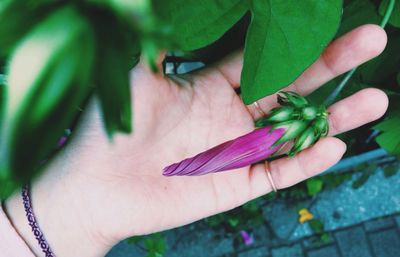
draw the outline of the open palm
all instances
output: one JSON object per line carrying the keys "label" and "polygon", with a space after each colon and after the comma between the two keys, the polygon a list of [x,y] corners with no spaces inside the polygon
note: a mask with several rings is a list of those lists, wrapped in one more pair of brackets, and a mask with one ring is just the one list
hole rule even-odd
{"label": "open palm", "polygon": [[[116,135],[111,142],[105,137],[97,101],[93,100],[85,112],[71,141],[50,165],[50,170],[37,182],[33,193],[47,192],[49,199],[61,191],[70,198],[70,204],[75,211],[74,216],[89,217],[97,235],[112,243],[129,236],[145,234],[186,224],[211,215],[231,209],[272,190],[262,164],[240,169],[197,177],[164,177],[161,172],[164,167],[246,133],[254,129],[253,120],[261,116],[253,106],[245,106],[234,89],[239,87],[242,53],[235,53],[213,67],[185,76],[168,77],[150,72],[146,64],[140,63],[132,73],[134,116],[134,132],[130,135]],[[386,44],[385,32],[376,26],[368,25],[354,30],[331,44],[319,59],[287,89],[306,95],[336,76],[378,55]],[[283,158],[269,163],[272,176],[278,188],[288,187],[323,171],[339,160],[345,151],[345,144],[338,139],[329,137],[321,140],[315,145],[292,158]],[[330,136],[359,126],[382,116],[387,107],[387,97],[378,89],[366,89],[330,107]],[[276,105],[276,96],[270,96],[258,102],[265,112]],[[49,180],[62,185],[44,189]]]}

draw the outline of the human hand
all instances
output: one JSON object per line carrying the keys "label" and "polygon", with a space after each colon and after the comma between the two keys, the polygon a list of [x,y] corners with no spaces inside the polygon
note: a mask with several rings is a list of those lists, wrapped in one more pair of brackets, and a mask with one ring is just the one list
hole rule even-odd
{"label": "human hand", "polygon": [[[168,77],[152,73],[145,63],[140,63],[132,73],[134,113],[134,132],[130,135],[116,135],[110,143],[104,133],[97,100],[93,100],[85,111],[71,141],[46,168],[46,172],[33,184],[32,191],[33,207],[40,225],[57,256],[95,256],[103,254],[114,244],[120,240],[133,235],[142,235],[183,225],[214,214],[229,210],[271,191],[263,165],[259,165],[197,177],[162,177],[162,169],[166,166],[203,151],[221,143],[254,130],[254,119],[261,117],[253,105],[245,106],[235,90],[239,87],[242,53],[236,53],[210,68],[189,75]],[[314,64],[310,67],[287,89],[306,95],[333,78],[376,56],[384,49],[386,42],[385,32],[376,25],[365,25],[334,41]],[[333,137],[322,139],[312,147],[298,154],[293,158],[282,158],[269,163],[273,179],[279,189],[291,186],[319,173],[336,163],[342,156],[346,148],[343,142]],[[381,117],[387,108],[388,102],[386,95],[378,89],[365,89],[337,103],[330,107],[330,136],[349,130]],[[19,210],[19,196],[13,196],[7,203],[7,208],[17,227],[33,248],[36,244],[31,232],[24,228],[23,211]],[[276,95],[258,101],[261,108],[266,112],[276,106]]]}

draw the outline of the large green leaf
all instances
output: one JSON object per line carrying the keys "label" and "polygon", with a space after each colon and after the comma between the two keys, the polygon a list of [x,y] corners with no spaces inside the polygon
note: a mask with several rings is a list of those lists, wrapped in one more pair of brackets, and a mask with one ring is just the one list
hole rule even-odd
{"label": "large green leaf", "polygon": [[244,64],[241,81],[242,96],[245,103],[249,104],[263,97],[276,92],[292,82],[310,65],[315,61],[335,34],[338,28],[342,11],[342,0],[325,1],[313,0],[294,1],[270,0],[253,0],[251,5],[252,19],[247,35],[244,57]]}
{"label": "large green leaf", "polygon": [[[395,5],[393,11],[389,20],[389,23],[394,26],[398,28],[400,28],[400,2],[399,0],[395,0]],[[389,2],[389,0],[382,0],[382,1],[379,7],[379,13],[383,16],[384,16],[388,6]]]}
{"label": "large green leaf", "polygon": [[37,169],[39,162],[44,160],[55,146],[59,138],[75,117],[79,106],[88,95],[90,91],[89,79],[94,61],[94,36],[89,23],[73,7],[64,7],[53,13],[44,20],[30,32],[16,50],[10,61],[7,80],[6,111],[4,117],[0,148],[0,178],[8,177],[18,181],[26,181],[32,177]]}
{"label": "large green leaf", "polygon": [[155,13],[160,19],[171,25],[173,30],[172,35],[176,46],[181,50],[192,50],[203,47],[217,40],[241,18],[248,9],[247,0],[188,0],[183,2],[180,0],[153,0],[153,4]]}

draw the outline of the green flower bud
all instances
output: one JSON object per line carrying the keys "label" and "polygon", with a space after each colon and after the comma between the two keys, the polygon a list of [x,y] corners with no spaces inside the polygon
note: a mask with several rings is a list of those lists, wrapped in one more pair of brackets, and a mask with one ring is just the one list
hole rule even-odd
{"label": "green flower bud", "polygon": [[304,97],[300,95],[295,92],[291,91],[286,91],[288,92],[280,92],[278,95],[278,103],[284,106],[291,106],[297,108],[301,108],[306,106],[310,104],[309,103]]}
{"label": "green flower bud", "polygon": [[315,134],[314,129],[313,127],[309,127],[297,138],[294,145],[288,153],[288,156],[293,156],[297,153],[307,148],[313,144],[317,139],[316,135]]}
{"label": "green flower bud", "polygon": [[300,135],[306,128],[308,124],[309,123],[299,120],[293,120],[289,121],[283,122],[273,125],[273,129],[281,128],[285,130],[285,134],[275,143],[278,144],[294,139]]}
{"label": "green flower bud", "polygon": [[328,134],[329,130],[329,125],[327,120],[328,119],[324,117],[320,117],[313,122],[312,126],[317,134],[321,136],[326,136]]}
{"label": "green flower bud", "polygon": [[318,112],[316,107],[312,106],[308,106],[304,108],[303,107],[301,114],[302,118],[305,120],[312,120],[316,118]]}
{"label": "green flower bud", "polygon": [[286,106],[282,106],[284,107],[281,107],[273,109],[267,117],[267,120],[271,122],[281,122],[290,120],[293,116],[295,109],[292,107]]}

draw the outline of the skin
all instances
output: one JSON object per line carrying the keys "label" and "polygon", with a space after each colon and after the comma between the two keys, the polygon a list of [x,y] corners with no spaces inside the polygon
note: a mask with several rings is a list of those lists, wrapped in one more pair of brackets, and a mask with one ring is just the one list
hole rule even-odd
{"label": "skin", "polygon": [[[242,62],[242,52],[233,54],[214,66],[196,73],[180,77],[166,77],[159,73],[153,74],[146,63],[140,63],[132,72],[134,115],[134,132],[130,135],[116,135],[110,143],[104,134],[97,100],[94,98],[85,111],[71,141],[47,166],[43,175],[34,182],[31,192],[34,210],[41,228],[57,256],[102,256],[118,241],[133,235],[141,235],[185,225],[205,217],[237,207],[272,190],[262,164],[230,171],[198,177],[165,177],[161,175],[163,167],[210,148],[218,144],[254,130],[253,120],[262,114],[252,105],[244,105],[235,90],[239,85]],[[369,88],[361,91],[330,106],[330,136],[292,158],[282,158],[268,164],[274,181],[279,189],[291,186],[320,173],[339,161],[346,149],[345,143],[332,136],[352,129],[381,117],[387,109],[389,99],[381,90]],[[380,54],[386,45],[386,33],[376,25],[366,25],[356,29],[331,43],[318,60],[301,75],[287,90],[293,90],[303,95],[307,95],[329,80]],[[36,254],[41,252],[27,224],[19,192],[6,201],[7,212],[19,232]],[[264,112],[276,106],[276,96],[272,95],[258,101]]]}

